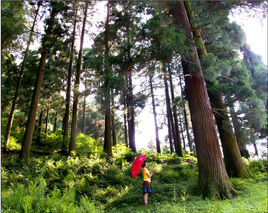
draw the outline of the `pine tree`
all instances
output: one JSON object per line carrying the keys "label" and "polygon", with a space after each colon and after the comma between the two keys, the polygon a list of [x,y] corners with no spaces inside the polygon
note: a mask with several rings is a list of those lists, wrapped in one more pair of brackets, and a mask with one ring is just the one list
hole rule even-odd
{"label": "pine tree", "polygon": [[56,20],[56,15],[60,12],[62,7],[60,7],[64,5],[62,1],[58,2],[51,2],[52,12],[51,10],[50,18],[47,19],[47,27],[45,31],[46,34],[44,36],[42,40],[42,49],[40,61],[39,66],[39,68],[36,79],[30,109],[27,124],[20,155],[23,159],[27,160],[29,158],[30,152],[33,133],[34,130],[35,120],[38,104],[41,86],[42,84],[45,66],[47,57],[51,49],[56,42],[58,37],[62,34],[62,31]]}
{"label": "pine tree", "polygon": [[80,41],[80,48],[78,57],[77,61],[77,65],[76,76],[74,87],[74,97],[73,106],[72,117],[71,134],[70,141],[69,152],[75,151],[76,147],[76,134],[77,128],[78,110],[79,92],[79,88],[81,72],[82,59],[83,51],[84,36],[85,32],[85,28],[87,16],[87,12],[89,3],[86,1],[85,5],[85,9],[84,14],[83,23]]}
{"label": "pine tree", "polygon": [[[191,114],[191,118],[192,122],[198,160],[199,178],[198,177],[199,186],[204,197],[231,197],[234,189],[226,171],[221,154],[215,126],[205,83],[202,71],[201,72],[200,62],[197,51],[196,46],[192,45],[190,50],[190,54],[182,55],[182,65],[185,78],[186,92]],[[175,23],[180,26],[182,25],[185,30],[188,39],[193,39],[192,29],[185,9],[184,2],[178,2],[174,8],[172,8],[171,13],[175,20]]]}

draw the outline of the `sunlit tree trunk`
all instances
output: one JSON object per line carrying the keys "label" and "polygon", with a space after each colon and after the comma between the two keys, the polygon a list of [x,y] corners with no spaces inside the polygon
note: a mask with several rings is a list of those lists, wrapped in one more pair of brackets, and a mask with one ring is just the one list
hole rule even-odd
{"label": "sunlit tree trunk", "polygon": [[81,68],[83,51],[84,36],[85,32],[86,19],[87,17],[88,1],[86,1],[84,16],[80,42],[80,48],[78,57],[77,61],[77,65],[76,78],[74,86],[74,94],[72,118],[71,133],[70,141],[69,152],[71,152],[75,150],[76,148],[76,143],[77,125],[78,113],[79,93],[79,88],[81,72]]}
{"label": "sunlit tree trunk", "polygon": [[179,117],[179,125],[182,138],[183,143],[183,147],[186,152],[186,145],[183,133],[184,131],[183,127],[183,123],[180,114]]}
{"label": "sunlit tree trunk", "polygon": [[[65,111],[63,121],[63,139],[62,144],[61,151],[63,154],[67,154],[68,146],[68,141],[69,123],[70,108],[71,100],[71,87],[72,79],[73,67],[74,49],[75,40],[76,28],[76,17],[77,9],[75,8],[75,12],[74,19],[72,37],[71,52],[69,65],[68,72],[67,89],[66,96],[66,100]],[[74,4],[74,8],[75,6],[76,7],[75,3]]]}
{"label": "sunlit tree trunk", "polygon": [[115,110],[114,97],[113,88],[111,91],[112,95],[111,93],[112,105],[112,132],[113,146],[116,146],[117,142],[116,135],[115,118]]}
{"label": "sunlit tree trunk", "polygon": [[31,28],[30,34],[29,37],[24,55],[23,61],[22,62],[18,80],[17,83],[15,93],[12,104],[11,110],[9,116],[8,122],[5,135],[4,143],[6,150],[8,147],[9,139],[12,127],[14,117],[14,113],[16,108],[16,105],[18,97],[22,79],[25,66],[29,49],[30,43],[31,43],[32,35],[34,31],[35,23],[36,25],[36,20],[38,15],[39,9],[42,3],[42,1],[38,1],[38,6],[35,15],[32,27]]}
{"label": "sunlit tree trunk", "polygon": [[[212,112],[206,86],[200,66],[200,62],[196,48],[194,45],[188,50],[192,52],[186,56],[182,55],[182,63],[185,80],[187,98],[189,102],[192,123],[196,147],[198,163],[198,169],[199,173],[198,180],[200,189],[204,197],[216,197],[220,198],[227,197],[231,197],[234,191],[234,188],[230,180],[226,171],[222,157]],[[175,19],[175,23],[184,27],[188,39],[193,39],[192,29],[190,25],[189,20],[184,5],[185,2],[179,1],[171,12]]]}
{"label": "sunlit tree trunk", "polygon": [[154,117],[155,129],[156,142],[157,152],[160,153],[161,153],[160,145],[159,136],[158,130],[157,117],[155,103],[154,94],[153,87],[152,78],[152,74],[149,74],[149,80],[151,93],[152,99],[153,113]]}
{"label": "sunlit tree trunk", "polygon": [[129,142],[129,146],[132,150],[132,151],[136,153],[135,135],[135,123],[134,106],[134,100],[132,82],[132,74],[133,73],[129,72],[128,77],[128,90],[126,99],[127,103],[128,113],[127,112],[128,120],[128,128]]}
{"label": "sunlit tree trunk", "polygon": [[127,147],[129,146],[128,139],[128,135],[127,120],[127,108],[126,97],[126,93],[124,90],[123,94],[124,110],[124,116],[123,114],[124,120],[124,135],[125,143]]}
{"label": "sunlit tree trunk", "polygon": [[[53,44],[50,42],[53,29],[53,25],[55,20],[56,13],[59,12],[54,8],[56,7],[52,6],[52,12],[51,10],[50,20],[46,29],[46,34],[43,39],[42,45],[42,49],[40,61],[36,79],[33,93],[27,122],[23,141],[20,156],[21,158],[26,160],[29,158],[31,147],[33,133],[35,124],[36,114],[38,107],[38,106],[40,91],[43,79],[44,72],[47,56]],[[52,5],[57,4],[53,2],[51,2]]]}
{"label": "sunlit tree trunk", "polygon": [[183,155],[181,143],[180,133],[178,123],[178,118],[176,106],[175,101],[175,97],[174,93],[172,77],[171,72],[169,66],[168,67],[168,75],[170,84],[171,98],[172,102],[172,106],[174,121],[175,134],[177,141],[177,154],[182,157]]}

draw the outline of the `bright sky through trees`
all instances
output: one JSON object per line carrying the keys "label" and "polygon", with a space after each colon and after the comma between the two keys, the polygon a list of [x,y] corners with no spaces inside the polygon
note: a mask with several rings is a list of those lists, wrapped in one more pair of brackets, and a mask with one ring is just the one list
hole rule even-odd
{"label": "bright sky through trees", "polygon": [[[262,56],[263,62],[267,65],[267,17],[263,18],[261,14],[249,14],[244,11],[240,12],[235,10],[233,10],[229,17],[231,21],[234,21],[240,25],[246,34],[247,43],[249,44],[251,49],[256,53]],[[146,148],[152,140],[155,146],[155,142],[154,119],[152,113],[151,98],[149,98],[146,105],[144,110],[136,117],[137,126],[136,127],[136,145],[138,150],[144,148]],[[106,12],[106,1],[101,1],[96,4],[94,13],[90,15],[88,19],[88,23],[90,23],[87,28],[87,32],[85,36],[85,41],[84,48],[90,48],[93,44],[93,38],[100,32],[104,30],[102,26],[101,22],[105,20]],[[167,129],[165,126],[163,129],[159,129],[159,135],[162,145],[164,145],[164,139],[167,134]],[[32,46],[33,50],[39,48],[40,41],[38,38]],[[87,99],[88,104],[94,101],[94,95],[90,95]],[[163,109],[157,109],[157,112],[160,113],[165,112],[165,106],[163,102],[162,107]],[[43,23],[39,21],[39,31],[43,32]],[[79,42],[77,34],[76,43],[76,48],[79,48]],[[80,92],[84,89],[84,85],[80,85]],[[161,104],[160,107],[156,108],[161,108]]]}

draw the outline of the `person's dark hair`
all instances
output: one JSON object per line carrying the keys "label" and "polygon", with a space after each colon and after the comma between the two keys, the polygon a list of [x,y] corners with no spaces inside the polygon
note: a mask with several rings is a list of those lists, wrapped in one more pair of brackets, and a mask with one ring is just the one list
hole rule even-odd
{"label": "person's dark hair", "polygon": [[144,163],[142,165],[143,169],[146,165],[146,161],[144,161]]}

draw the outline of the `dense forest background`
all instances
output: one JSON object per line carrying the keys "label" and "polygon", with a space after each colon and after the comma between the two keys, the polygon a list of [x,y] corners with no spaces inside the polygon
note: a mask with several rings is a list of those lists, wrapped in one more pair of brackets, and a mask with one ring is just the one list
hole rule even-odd
{"label": "dense forest background", "polygon": [[[267,211],[267,148],[267,67],[260,56],[254,53],[247,43],[245,34],[238,24],[230,21],[229,17],[233,10],[247,11],[250,15],[267,18],[267,1],[261,1],[66,1],[2,1],[1,6],[1,145],[2,207],[5,212],[99,212],[155,211],[180,212],[198,211],[211,212],[217,211],[238,212],[252,210]],[[155,176],[153,183],[155,193],[151,199],[153,204],[146,209],[140,206],[142,198],[140,191],[141,175],[134,181],[130,175],[130,168],[133,161],[139,154],[147,154],[147,161]],[[155,140],[141,142],[148,144],[146,149],[138,150],[136,146],[140,115],[148,105],[151,109],[143,119],[153,119],[154,125],[143,128],[155,134]],[[254,147],[254,154],[249,152],[249,146]]]}

